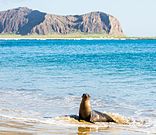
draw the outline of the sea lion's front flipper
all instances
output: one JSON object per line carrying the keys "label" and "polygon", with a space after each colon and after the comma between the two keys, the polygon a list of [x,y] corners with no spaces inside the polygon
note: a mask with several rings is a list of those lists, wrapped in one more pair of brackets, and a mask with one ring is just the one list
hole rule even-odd
{"label": "sea lion's front flipper", "polygon": [[93,110],[91,113],[90,121],[93,122],[115,122],[111,117],[104,113],[103,113]]}

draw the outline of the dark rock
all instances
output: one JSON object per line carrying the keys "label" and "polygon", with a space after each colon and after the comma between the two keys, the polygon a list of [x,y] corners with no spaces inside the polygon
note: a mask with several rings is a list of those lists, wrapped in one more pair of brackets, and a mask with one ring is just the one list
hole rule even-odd
{"label": "dark rock", "polygon": [[112,35],[119,36],[123,35],[123,32],[119,22],[116,18],[107,14],[100,12],[92,12],[87,14],[81,15],[74,15],[66,16],[52,15],[41,12],[36,10],[32,10],[25,7],[21,7],[19,8],[13,9],[5,11],[0,12],[0,33],[11,33],[24,35],[31,34],[39,34],[43,35],[56,33],[65,34],[77,32],[90,33],[102,33]]}
{"label": "dark rock", "polygon": [[23,8],[18,8],[6,11],[0,12],[0,32],[3,33],[12,33],[17,34],[26,35],[30,33],[31,33],[32,28],[37,25],[41,23],[44,19],[45,13],[40,12],[35,10],[34,11],[25,7],[21,7]]}
{"label": "dark rock", "polygon": [[22,35],[27,35],[25,34],[31,33],[32,28],[44,21],[45,17],[45,13],[42,13],[38,11],[35,10],[33,11],[25,17],[28,19],[28,22],[19,29],[19,33]]}

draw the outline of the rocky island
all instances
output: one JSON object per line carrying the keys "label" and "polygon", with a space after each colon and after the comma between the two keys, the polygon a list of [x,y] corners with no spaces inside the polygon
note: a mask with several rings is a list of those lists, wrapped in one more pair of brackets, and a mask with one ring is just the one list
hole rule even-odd
{"label": "rocky island", "polygon": [[37,35],[41,35],[60,34],[83,33],[86,33],[93,34],[97,33],[114,36],[124,36],[123,31],[119,22],[116,18],[112,16],[102,12],[91,12],[86,14],[80,15],[71,15],[63,16],[51,14],[44,13],[37,10],[33,10],[26,7],[21,7],[13,9],[12,9],[5,11],[1,11],[0,14],[0,33],[3,34],[8,34],[29,35],[33,34]]}

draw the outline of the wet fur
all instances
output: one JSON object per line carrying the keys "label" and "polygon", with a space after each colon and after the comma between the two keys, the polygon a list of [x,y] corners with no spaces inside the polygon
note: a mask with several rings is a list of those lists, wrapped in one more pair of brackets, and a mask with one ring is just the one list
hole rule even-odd
{"label": "wet fur", "polygon": [[90,121],[93,122],[115,122],[110,116],[105,113],[102,113],[94,110],[94,111],[91,112],[91,116]]}
{"label": "wet fur", "polygon": [[79,115],[79,120],[84,120],[90,122],[91,114],[91,107],[90,100],[90,96],[86,94],[83,94],[81,104],[80,102]]}
{"label": "wet fur", "polygon": [[85,121],[94,123],[95,122],[115,122],[110,116],[104,113],[103,113],[96,111],[92,111],[90,101],[90,95],[88,94],[83,94],[82,99],[80,104],[79,113],[79,120],[85,120]]}

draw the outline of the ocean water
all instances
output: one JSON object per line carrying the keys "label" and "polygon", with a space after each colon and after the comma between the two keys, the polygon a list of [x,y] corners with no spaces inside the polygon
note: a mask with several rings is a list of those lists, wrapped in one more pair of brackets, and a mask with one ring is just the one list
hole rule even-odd
{"label": "ocean water", "polygon": [[[22,132],[32,134],[85,134],[99,134],[112,135],[117,134],[124,135],[137,134],[135,135],[156,134],[156,40],[0,40],[0,125],[0,133],[8,131],[13,132]],[[60,116],[69,115],[77,115],[79,110],[79,106],[81,99],[82,93],[89,93],[91,96],[92,109],[104,112],[109,112],[122,115],[124,117],[131,120],[131,124],[127,125],[107,123],[89,124],[82,124],[71,119],[61,119]]]}

